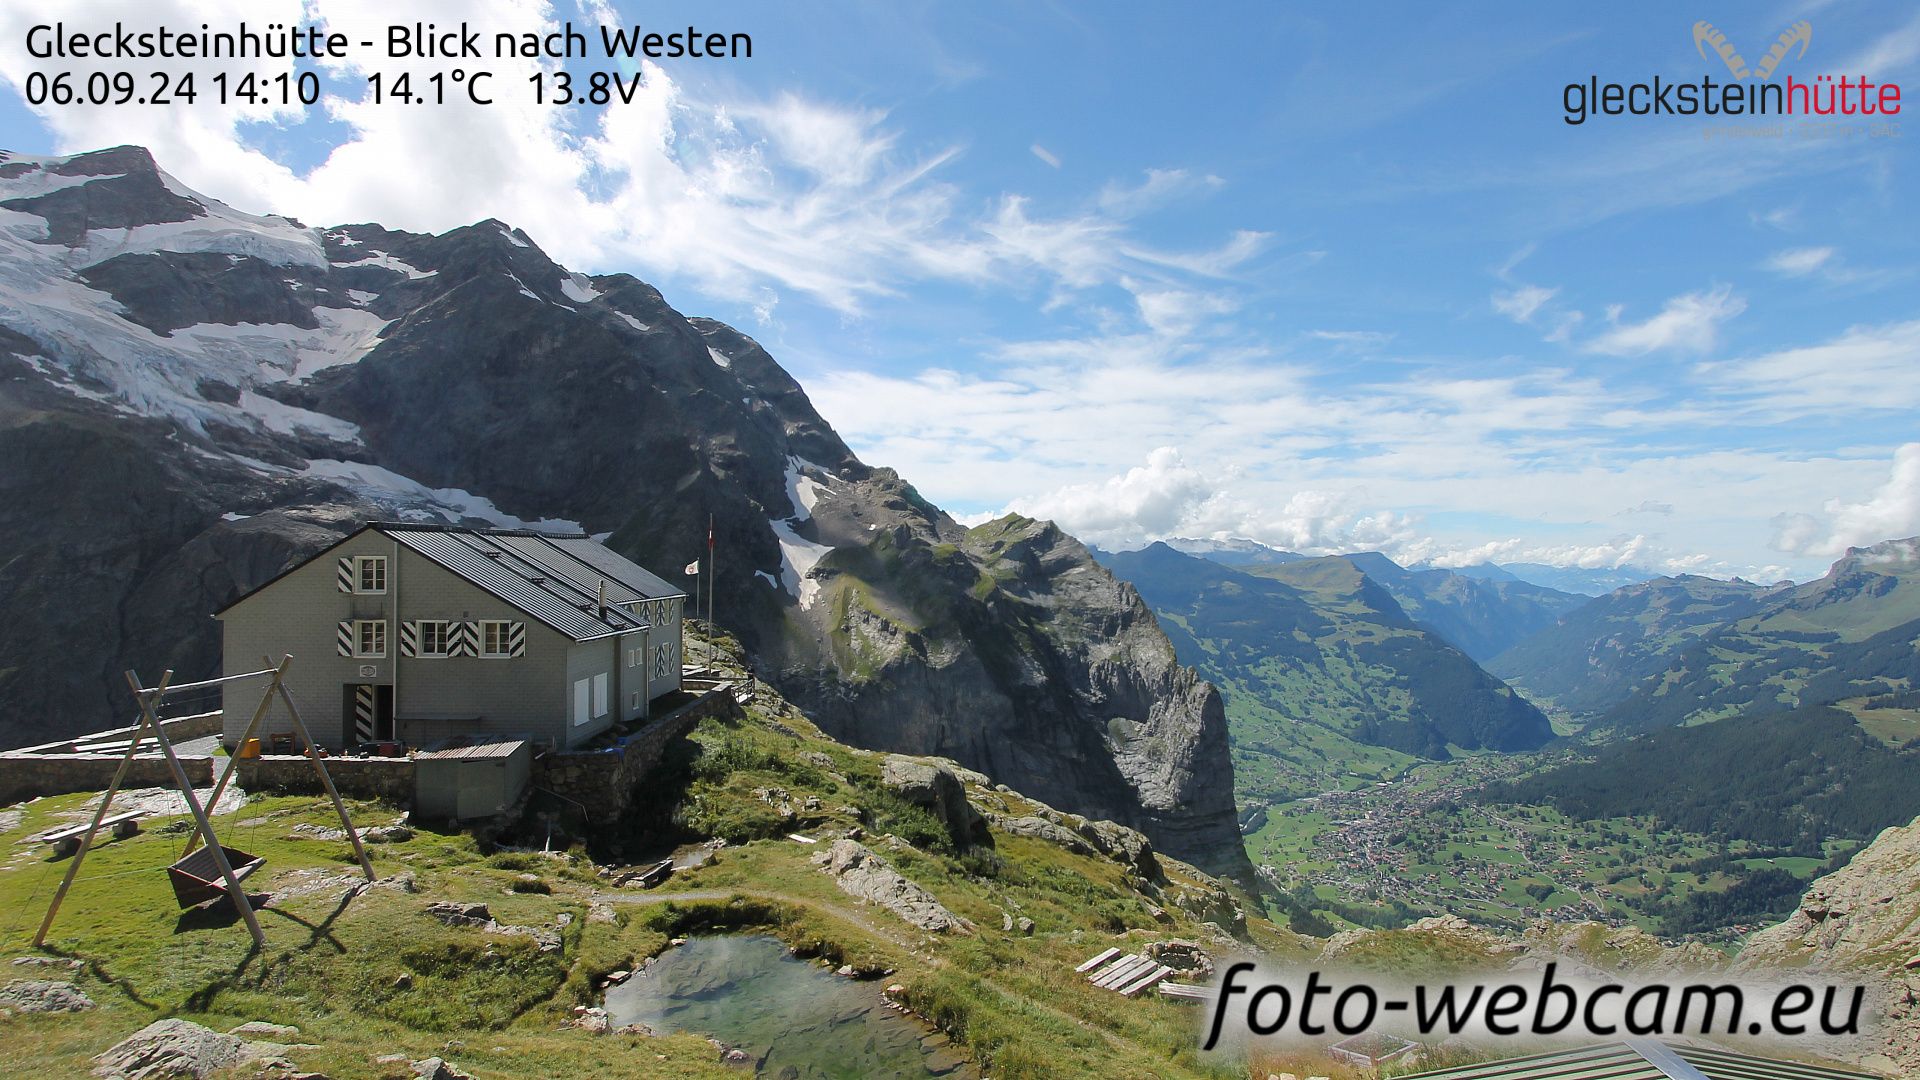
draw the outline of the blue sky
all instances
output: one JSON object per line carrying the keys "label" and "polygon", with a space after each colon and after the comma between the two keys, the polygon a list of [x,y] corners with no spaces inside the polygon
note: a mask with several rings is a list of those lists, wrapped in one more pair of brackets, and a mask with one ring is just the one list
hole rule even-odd
{"label": "blue sky", "polygon": [[[750,32],[752,60],[648,63],[640,99],[601,111],[505,102],[484,108],[371,106],[355,101],[364,69],[325,69],[331,110],[26,109],[19,95],[29,11],[0,14],[0,146],[37,153],[142,141],[185,183],[245,209],[437,231],[492,215],[520,226],[570,267],[643,276],[683,311],[726,319],[763,341],[867,462],[892,466],[963,518],[1020,509],[1112,546],[1172,535],[1243,535],[1310,552],[1379,548],[1406,562],[1506,560],[1806,578],[1849,545],[1920,532],[1920,238],[1913,227],[1916,122],[1811,124],[1673,117],[1561,119],[1566,82],[1730,77],[1693,46],[1692,23],[1710,21],[1755,60],[1785,27],[1804,18],[1813,40],[1775,75],[1862,74],[1920,89],[1920,15],[1908,3],[1503,5],[1478,13],[1429,5],[864,4],[409,3],[309,1],[306,15],[354,32],[404,17],[521,30],[560,20]],[[157,0],[89,7],[90,21],[302,21],[299,2]],[[504,88],[532,71],[491,61]]]}

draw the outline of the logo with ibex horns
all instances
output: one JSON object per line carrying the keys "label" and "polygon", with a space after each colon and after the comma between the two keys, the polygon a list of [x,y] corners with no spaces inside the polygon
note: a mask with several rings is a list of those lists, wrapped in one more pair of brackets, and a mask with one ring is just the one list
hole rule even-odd
{"label": "logo with ibex horns", "polygon": [[1767,80],[1794,45],[1798,43],[1800,50],[1797,55],[1803,57],[1811,39],[1811,27],[1809,22],[1803,20],[1794,24],[1782,33],[1758,65],[1751,69],[1727,36],[1711,24],[1704,21],[1696,22],[1691,30],[1696,49],[1704,60],[1710,45],[1736,79],[1755,77],[1761,80]]}

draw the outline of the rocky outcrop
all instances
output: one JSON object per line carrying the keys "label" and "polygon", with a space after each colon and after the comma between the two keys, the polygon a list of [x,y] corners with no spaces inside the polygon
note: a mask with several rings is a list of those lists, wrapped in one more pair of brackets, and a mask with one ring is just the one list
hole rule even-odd
{"label": "rocky outcrop", "polygon": [[1853,1047],[1857,1063],[1901,1076],[1920,1075],[1920,819],[1908,825],[1886,829],[1843,868],[1813,882],[1794,914],[1781,924],[1756,934],[1735,959],[1736,970],[1761,974],[1775,969],[1812,971],[1842,979],[1864,979],[1869,987],[1868,1006],[1885,1019]]}
{"label": "rocky outcrop", "polygon": [[[1250,875],[1235,826],[1225,726],[1217,692],[1183,668],[1138,595],[1094,565],[1083,546],[1047,524],[1012,518],[968,531],[889,470],[861,463],[758,342],[720,323],[681,316],[654,288],[627,275],[584,276],[555,264],[525,234],[492,220],[429,237],[360,224],[318,230],[287,219],[249,215],[190,194],[136,147],[70,159],[0,159],[0,202],[16,212],[0,225],[0,460],[0,531],[10,551],[0,594],[11,616],[0,628],[0,695],[10,702],[1,746],[125,721],[124,668],[203,677],[218,664],[213,610],[370,517],[575,524],[646,566],[679,567],[713,527],[719,553],[716,612],[767,677],[835,736],[875,749],[948,757],[1072,811],[1141,829],[1162,849],[1224,874]],[[129,251],[122,231],[144,223],[141,245]]]}
{"label": "rocky outcrop", "polygon": [[963,844],[986,838],[986,821],[968,800],[965,787],[952,764],[937,759],[925,760],[890,754],[883,762],[881,779],[883,784],[911,803],[933,811],[956,841]]}
{"label": "rocky outcrop", "polygon": [[94,1009],[97,1005],[73,983],[58,981],[16,980],[0,988],[0,1009],[21,1013],[78,1012]]}
{"label": "rocky outcrop", "polygon": [[853,840],[840,839],[826,852],[815,858],[834,878],[839,887],[851,896],[880,905],[915,927],[937,933],[973,933],[975,928],[972,923],[948,910],[930,893],[900,874],[870,849]]}
{"label": "rocky outcrop", "polygon": [[95,1058],[95,1075],[110,1080],[180,1080],[184,1078],[203,1080],[251,1061],[268,1064],[287,1048],[277,1043],[251,1042],[235,1035],[223,1034],[185,1020],[167,1019],[154,1022]]}

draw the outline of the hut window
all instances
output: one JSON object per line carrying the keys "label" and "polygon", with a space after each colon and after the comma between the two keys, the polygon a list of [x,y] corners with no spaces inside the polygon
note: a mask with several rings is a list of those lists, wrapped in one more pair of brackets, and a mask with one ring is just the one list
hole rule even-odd
{"label": "hut window", "polygon": [[482,657],[500,658],[509,656],[511,652],[510,633],[510,623],[504,620],[496,621],[481,621],[481,634],[482,638],[481,653]]}
{"label": "hut window", "polygon": [[384,620],[355,620],[355,638],[358,656],[365,658],[380,658],[386,655],[387,643],[386,624]]}
{"label": "hut window", "polygon": [[420,621],[419,626],[419,655],[425,657],[445,657],[449,655],[451,642],[450,625],[447,621]]}
{"label": "hut window", "polygon": [[383,556],[361,556],[356,558],[357,592],[377,594],[387,592],[387,558]]}

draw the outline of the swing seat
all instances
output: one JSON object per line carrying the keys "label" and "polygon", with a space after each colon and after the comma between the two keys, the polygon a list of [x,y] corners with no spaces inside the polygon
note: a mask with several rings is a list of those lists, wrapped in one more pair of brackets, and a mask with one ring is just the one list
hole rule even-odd
{"label": "swing seat", "polygon": [[[169,878],[180,907],[186,909],[227,895],[227,887],[210,847],[201,847],[168,867]],[[222,850],[234,872],[235,879],[242,883],[265,864],[265,859],[236,849],[222,846]]]}

